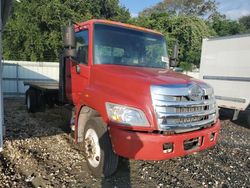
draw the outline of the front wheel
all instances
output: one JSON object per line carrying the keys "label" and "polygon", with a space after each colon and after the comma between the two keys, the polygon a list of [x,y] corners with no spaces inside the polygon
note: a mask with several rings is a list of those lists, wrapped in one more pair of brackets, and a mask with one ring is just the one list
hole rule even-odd
{"label": "front wheel", "polygon": [[102,177],[102,176],[106,177],[111,175],[116,171],[118,163],[118,156],[113,152],[112,147],[111,141],[108,133],[107,126],[100,117],[94,117],[87,121],[85,129],[84,132],[84,147],[86,155],[87,163],[88,167],[91,171],[96,177]]}

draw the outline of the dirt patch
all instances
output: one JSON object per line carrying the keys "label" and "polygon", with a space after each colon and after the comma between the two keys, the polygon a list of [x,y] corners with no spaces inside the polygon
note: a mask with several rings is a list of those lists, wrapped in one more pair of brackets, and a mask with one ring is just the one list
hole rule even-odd
{"label": "dirt patch", "polygon": [[23,100],[11,100],[9,99],[5,101],[5,123],[7,131],[7,135],[4,142],[4,150],[0,155],[0,187],[131,187],[236,187],[248,187],[250,184],[250,129],[244,124],[234,123],[227,119],[222,120],[222,126],[220,138],[218,144],[213,148],[196,154],[170,160],[150,162],[120,159],[119,170],[113,177],[102,179],[94,178],[87,169],[83,153],[77,145],[73,145],[68,137],[68,126],[65,108],[57,107],[49,110],[44,113],[28,114],[25,107]]}

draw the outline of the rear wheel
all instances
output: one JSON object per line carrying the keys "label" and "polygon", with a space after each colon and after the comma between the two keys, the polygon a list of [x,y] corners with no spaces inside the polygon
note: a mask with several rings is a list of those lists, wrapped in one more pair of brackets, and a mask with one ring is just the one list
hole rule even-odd
{"label": "rear wheel", "polygon": [[246,117],[247,127],[250,128],[250,110],[248,108],[246,115]]}
{"label": "rear wheel", "polygon": [[36,111],[36,107],[37,103],[36,98],[36,92],[32,89],[28,89],[26,93],[26,99],[27,111],[31,113],[37,112]]}
{"label": "rear wheel", "polygon": [[40,112],[44,112],[45,110],[46,105],[44,97],[41,92],[33,88],[29,88],[26,92],[26,99],[27,111],[31,113]]}
{"label": "rear wheel", "polygon": [[111,141],[108,133],[107,126],[100,117],[96,117],[89,119],[84,130],[84,147],[86,155],[87,163],[88,167],[94,175],[98,177],[102,177],[102,176],[106,177],[111,175],[116,171],[118,163],[118,156],[113,152],[112,147]]}

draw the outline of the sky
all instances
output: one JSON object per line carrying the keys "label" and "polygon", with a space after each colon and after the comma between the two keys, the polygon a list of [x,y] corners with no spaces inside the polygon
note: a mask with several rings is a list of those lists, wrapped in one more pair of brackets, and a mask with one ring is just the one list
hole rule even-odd
{"label": "sky", "polygon": [[[216,0],[217,4],[218,2],[218,7],[219,11],[227,16],[227,18],[234,19],[232,20],[236,20],[240,17],[250,14],[250,0]],[[139,12],[146,8],[150,7],[161,1],[162,0],[120,0],[121,4],[128,8],[129,9],[131,14],[133,17],[137,16]]]}

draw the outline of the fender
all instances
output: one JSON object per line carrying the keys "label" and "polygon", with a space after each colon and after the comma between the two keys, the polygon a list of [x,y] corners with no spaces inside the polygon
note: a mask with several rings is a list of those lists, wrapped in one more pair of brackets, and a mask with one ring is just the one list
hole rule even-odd
{"label": "fender", "polygon": [[80,106],[80,108],[76,108],[80,110],[76,113],[75,125],[78,125],[75,128],[75,143],[78,143],[83,141],[83,136],[84,130],[86,123],[90,118],[91,117],[100,117],[100,114],[94,109],[87,106]]}

